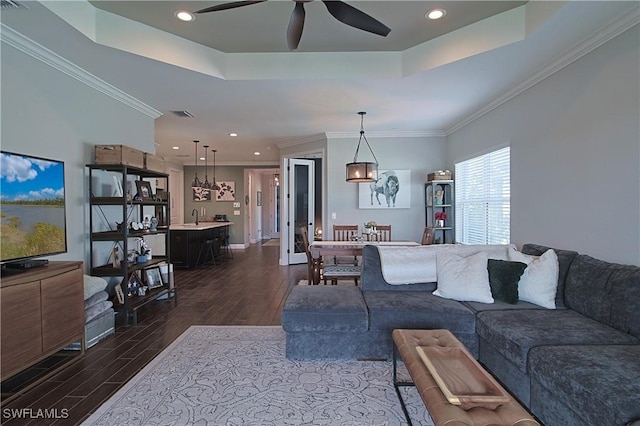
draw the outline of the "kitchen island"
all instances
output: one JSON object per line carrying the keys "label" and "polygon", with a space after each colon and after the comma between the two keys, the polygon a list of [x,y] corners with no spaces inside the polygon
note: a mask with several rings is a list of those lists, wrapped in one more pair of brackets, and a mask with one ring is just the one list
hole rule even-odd
{"label": "kitchen island", "polygon": [[205,241],[219,241],[229,234],[229,228],[234,222],[200,222],[197,224],[193,223],[183,224],[173,224],[169,227],[171,260],[175,268],[187,269],[196,267],[199,253]]}

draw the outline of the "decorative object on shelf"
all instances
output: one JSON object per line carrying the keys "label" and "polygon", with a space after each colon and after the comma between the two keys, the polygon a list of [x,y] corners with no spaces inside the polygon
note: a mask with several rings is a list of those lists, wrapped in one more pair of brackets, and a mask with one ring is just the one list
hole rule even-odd
{"label": "decorative object on shelf", "polygon": [[121,304],[125,304],[124,293],[122,289],[121,284],[117,284],[114,288],[118,301]]}
{"label": "decorative object on shelf", "polygon": [[[360,183],[375,182],[378,178],[378,160],[373,152],[369,143],[364,134],[363,118],[366,113],[362,111],[357,113],[361,116],[360,136],[355,153],[353,162],[346,164],[346,182]],[[373,157],[376,162],[358,162],[358,155],[361,142],[364,138],[367,146]]]}
{"label": "decorative object on shelf", "polygon": [[200,140],[193,140],[195,148],[194,153],[195,151],[195,165],[194,178],[191,184],[192,189],[193,188],[201,188],[202,184],[197,175],[197,165],[198,159],[197,148],[199,141]]}
{"label": "decorative object on shelf", "polygon": [[451,171],[449,170],[437,170],[427,175],[427,181],[442,180],[451,180],[452,176]]}
{"label": "decorative object on shelf", "polygon": [[445,226],[445,220],[447,219],[447,215],[446,212],[442,211],[438,212],[435,212],[434,217],[436,221],[436,226],[441,228]]}
{"label": "decorative object on shelf", "polygon": [[159,267],[154,268],[149,268],[145,270],[145,272],[148,288],[151,289],[161,287],[163,286],[163,282],[161,272]]}
{"label": "decorative object on shelf", "polygon": [[359,185],[358,206],[361,209],[411,208],[411,196],[409,188],[411,187],[411,170],[387,170],[380,173],[377,181],[370,183],[362,183]]}
{"label": "decorative object on shelf", "polygon": [[219,183],[220,189],[217,191],[216,198],[217,201],[235,201],[236,197],[235,190],[235,181],[227,181]]}
{"label": "decorative object on shelf", "polygon": [[127,296],[131,297],[138,294],[138,289],[142,287],[142,284],[136,272],[135,272],[133,273],[132,273],[129,279],[127,286]]}
{"label": "decorative object on shelf", "polygon": [[444,196],[444,192],[442,189],[438,189],[434,191],[434,205],[442,205],[443,203]]}
{"label": "decorative object on shelf", "polygon": [[137,257],[138,255],[137,262],[139,263],[143,263],[152,259],[151,248],[147,244],[144,238],[136,238],[136,240],[138,247],[136,251]]}
{"label": "decorative object on shelf", "polygon": [[154,201],[154,196],[152,190],[151,183],[146,181],[140,180],[135,181],[137,192],[136,197],[143,201]]}
{"label": "decorative object on shelf", "polygon": [[118,268],[120,266],[119,249],[117,246],[113,248],[112,253],[112,265],[114,268]]}
{"label": "decorative object on shelf", "polygon": [[122,185],[120,181],[116,176],[111,176],[113,177],[114,187],[112,194],[112,196],[117,197],[123,197],[124,195]]}
{"label": "decorative object on shelf", "polygon": [[158,223],[159,225],[159,220],[155,217],[151,217],[150,222],[150,230],[153,232],[157,231]]}

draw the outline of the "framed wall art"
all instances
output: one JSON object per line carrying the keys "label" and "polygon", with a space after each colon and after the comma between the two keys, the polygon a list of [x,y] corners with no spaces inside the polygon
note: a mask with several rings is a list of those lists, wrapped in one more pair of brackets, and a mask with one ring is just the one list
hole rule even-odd
{"label": "framed wall art", "polygon": [[223,181],[221,182],[217,182],[220,188],[216,193],[216,201],[236,201],[235,185],[235,181]]}
{"label": "framed wall art", "polygon": [[358,206],[361,209],[397,209],[410,208],[411,200],[410,194],[411,182],[411,170],[386,170],[378,172],[378,179],[375,183],[359,183]]}
{"label": "framed wall art", "polygon": [[192,187],[192,200],[196,202],[212,201],[212,191],[205,189],[199,187],[195,188]]}

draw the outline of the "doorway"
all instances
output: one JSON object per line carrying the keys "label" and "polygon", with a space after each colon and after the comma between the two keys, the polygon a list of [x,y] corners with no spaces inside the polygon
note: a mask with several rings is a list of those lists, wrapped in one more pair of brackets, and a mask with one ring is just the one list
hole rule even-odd
{"label": "doorway", "polygon": [[306,263],[307,261],[305,248],[302,241],[301,227],[307,226],[309,235],[314,235],[315,223],[315,161],[306,159],[288,159],[289,182],[288,213],[289,218],[288,241],[288,263],[293,264]]}

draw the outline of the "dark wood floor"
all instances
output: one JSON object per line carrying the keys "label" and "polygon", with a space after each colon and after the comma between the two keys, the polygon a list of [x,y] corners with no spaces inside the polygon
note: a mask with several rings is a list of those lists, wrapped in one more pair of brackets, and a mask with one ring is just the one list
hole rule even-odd
{"label": "dark wood floor", "polygon": [[[221,264],[188,271],[176,271],[175,280],[179,298],[177,306],[171,302],[156,302],[139,311],[139,326],[119,329],[116,334],[104,340],[88,350],[79,360],[48,380],[29,391],[2,405],[1,425],[73,425],[81,422],[191,325],[279,325],[282,306],[289,291],[301,279],[306,279],[306,265],[278,266],[278,247],[256,244],[243,251],[234,250],[234,259]],[[41,412],[36,411],[57,409],[57,413],[68,418],[56,420],[26,420],[8,419],[7,409],[32,409],[33,416]]]}

